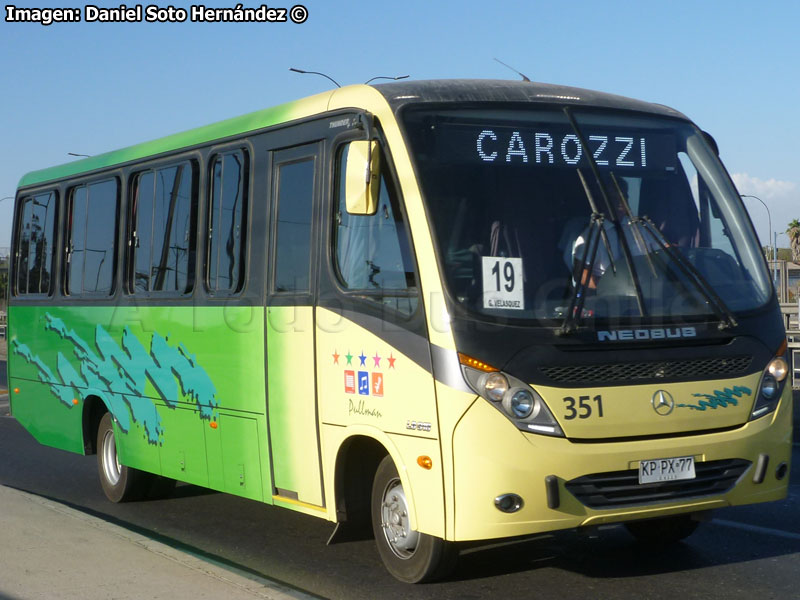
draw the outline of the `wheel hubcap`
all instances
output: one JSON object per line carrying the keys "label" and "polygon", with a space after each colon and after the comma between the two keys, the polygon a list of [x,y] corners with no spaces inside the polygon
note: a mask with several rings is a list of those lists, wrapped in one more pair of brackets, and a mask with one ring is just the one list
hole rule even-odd
{"label": "wheel hubcap", "polygon": [[109,430],[104,435],[102,444],[103,462],[103,469],[105,477],[111,485],[115,485],[120,481],[121,466],[118,460],[113,430]]}
{"label": "wheel hubcap", "polygon": [[408,559],[414,554],[419,540],[419,533],[411,529],[408,514],[408,507],[403,488],[399,479],[392,479],[387,485],[384,491],[381,512],[382,529],[386,540],[395,555],[403,559]]}

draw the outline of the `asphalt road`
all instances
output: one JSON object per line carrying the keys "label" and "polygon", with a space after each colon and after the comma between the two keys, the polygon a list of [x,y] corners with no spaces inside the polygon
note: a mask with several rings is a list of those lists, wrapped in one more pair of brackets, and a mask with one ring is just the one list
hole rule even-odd
{"label": "asphalt road", "polygon": [[[594,598],[714,598],[758,600],[796,598],[800,591],[800,474],[792,473],[790,497],[779,503],[721,510],[686,542],[663,552],[651,552],[636,544],[620,526],[591,532],[562,532],[524,541],[463,550],[458,569],[449,581],[419,586],[399,584],[384,571],[370,540],[325,546],[333,525],[318,519],[188,485],[179,486],[171,499],[115,505],[106,501],[98,485],[95,457],[84,457],[41,446],[11,418],[0,416],[0,483],[54,499],[191,552],[206,555],[327,598],[368,598],[463,599],[556,597],[560,600]],[[800,446],[794,445],[794,464],[800,459]]]}

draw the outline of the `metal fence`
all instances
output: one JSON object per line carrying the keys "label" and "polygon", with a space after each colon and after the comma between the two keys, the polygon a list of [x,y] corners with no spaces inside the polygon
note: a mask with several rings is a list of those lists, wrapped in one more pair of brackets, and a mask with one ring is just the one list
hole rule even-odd
{"label": "metal fence", "polygon": [[781,303],[797,303],[800,298],[800,264],[788,261],[778,260],[776,261],[768,261],[772,277],[778,298]]}
{"label": "metal fence", "polygon": [[781,311],[783,315],[787,338],[792,378],[792,387],[795,389],[800,389],[800,308],[796,302],[791,303],[781,303]]}

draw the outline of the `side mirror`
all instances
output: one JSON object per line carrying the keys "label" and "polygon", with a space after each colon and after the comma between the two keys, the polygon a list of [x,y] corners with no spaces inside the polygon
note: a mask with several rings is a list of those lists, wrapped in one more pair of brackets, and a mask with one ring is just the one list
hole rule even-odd
{"label": "side mirror", "polygon": [[360,215],[373,215],[377,211],[380,186],[379,174],[380,170],[379,147],[377,141],[362,140],[350,142],[346,159],[345,180],[346,208],[349,214]]}

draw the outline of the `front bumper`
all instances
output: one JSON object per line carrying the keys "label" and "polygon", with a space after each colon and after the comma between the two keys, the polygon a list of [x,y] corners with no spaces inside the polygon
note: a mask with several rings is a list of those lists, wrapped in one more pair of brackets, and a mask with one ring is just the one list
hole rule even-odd
{"label": "front bumper", "polygon": [[[453,436],[455,517],[452,539],[459,541],[503,538],[594,525],[708,510],[722,507],[778,500],[786,496],[789,478],[787,473],[780,481],[775,473],[780,464],[790,462],[792,439],[792,393],[787,385],[777,409],[774,413],[732,430],[714,433],[633,441],[577,443],[564,439],[520,432],[497,410],[481,399],[474,403],[458,424]],[[598,509],[586,506],[566,489],[565,483],[584,476],[619,471],[637,470],[640,460],[694,456],[696,464],[735,459],[750,461],[734,485],[722,493],[700,493],[624,506]],[[511,514],[500,512],[493,503],[496,497],[511,492],[523,499],[522,509]],[[557,480],[558,508],[548,508],[548,496],[545,479],[551,476]],[[762,454],[769,457],[769,465],[761,483],[754,482],[756,467]]]}

